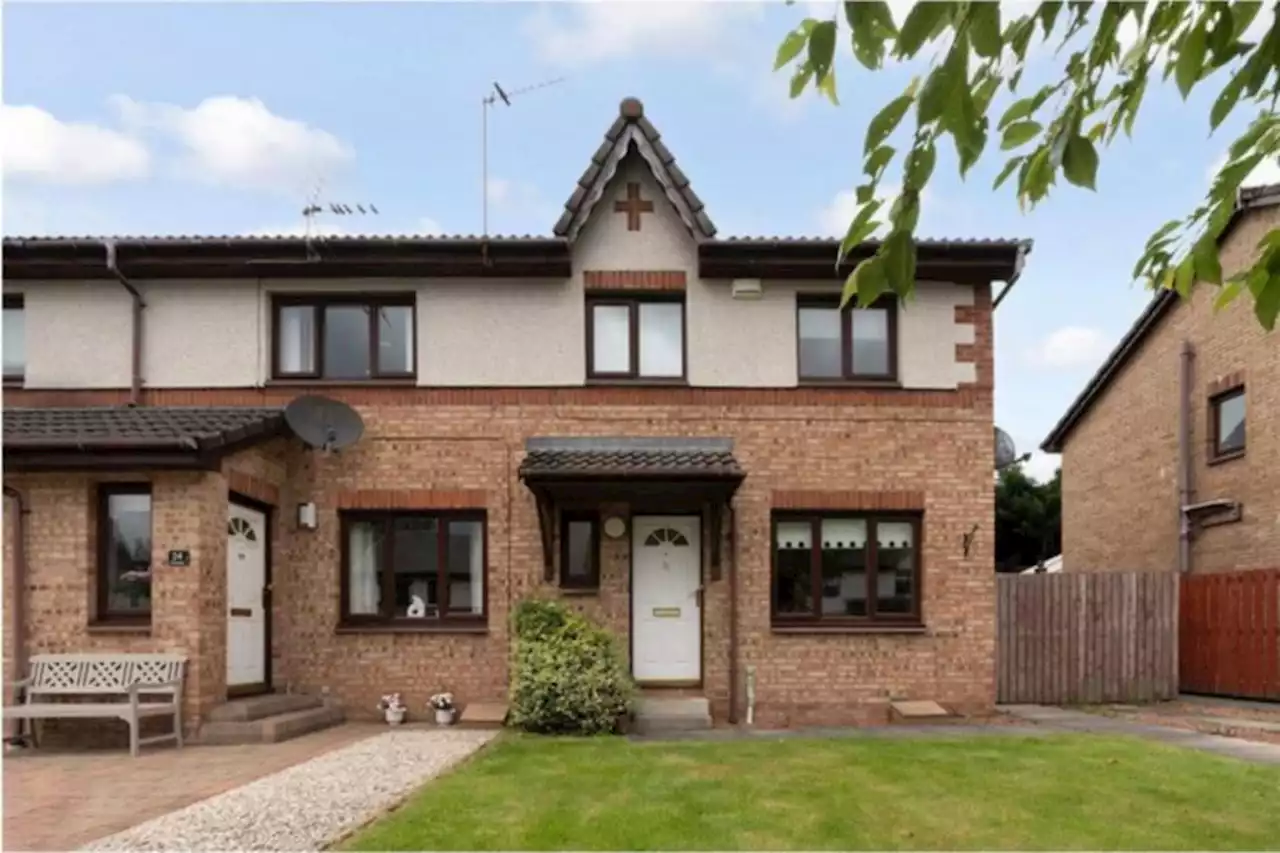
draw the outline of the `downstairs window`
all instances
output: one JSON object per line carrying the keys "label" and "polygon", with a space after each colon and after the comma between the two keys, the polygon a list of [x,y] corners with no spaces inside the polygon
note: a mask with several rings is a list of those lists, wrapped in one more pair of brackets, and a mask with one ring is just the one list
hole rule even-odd
{"label": "downstairs window", "polygon": [[920,561],[919,552],[920,516],[902,514],[886,515],[842,513],[776,513],[773,520],[773,622],[775,626],[814,624],[830,626],[876,624],[914,625],[920,622]]}

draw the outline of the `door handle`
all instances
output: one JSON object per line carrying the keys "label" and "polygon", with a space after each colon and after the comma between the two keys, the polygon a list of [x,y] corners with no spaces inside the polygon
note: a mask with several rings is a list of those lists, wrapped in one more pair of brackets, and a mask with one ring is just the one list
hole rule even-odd
{"label": "door handle", "polygon": [[696,602],[699,609],[702,609],[704,602],[704,592],[705,588],[703,586],[699,586],[696,591]]}

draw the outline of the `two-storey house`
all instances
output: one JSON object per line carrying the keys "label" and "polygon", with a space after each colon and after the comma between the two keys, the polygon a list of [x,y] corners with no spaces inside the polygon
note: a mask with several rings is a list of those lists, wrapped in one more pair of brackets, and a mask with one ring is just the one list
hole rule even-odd
{"label": "two-storey house", "polygon": [[[176,650],[189,654],[188,725],[195,728],[229,695],[271,689],[329,693],[355,715],[370,714],[380,693],[399,689],[416,710],[434,690],[453,690],[462,702],[503,702],[508,688],[512,605],[526,596],[564,597],[616,632],[642,687],[707,697],[717,721],[744,719],[750,673],[754,718],[762,726],[883,720],[892,699],[932,699],[961,712],[988,709],[994,702],[992,282],[1013,282],[1029,245],[1015,241],[923,241],[917,294],[910,302],[841,311],[832,239],[722,238],[638,101],[626,99],[548,237],[456,237],[8,239],[5,243],[5,422],[7,651]],[[361,440],[334,453],[308,448],[287,430],[281,407],[315,393],[352,405],[365,422]]]}

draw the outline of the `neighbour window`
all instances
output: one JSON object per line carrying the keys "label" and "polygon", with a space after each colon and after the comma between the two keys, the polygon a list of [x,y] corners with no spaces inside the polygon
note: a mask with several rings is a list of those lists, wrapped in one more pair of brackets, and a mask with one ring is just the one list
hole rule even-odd
{"label": "neighbour window", "polygon": [[920,518],[916,516],[851,514],[787,514],[774,516],[773,607],[774,625],[801,624],[919,623],[920,616],[920,567],[919,546]]}
{"label": "neighbour window", "polygon": [[563,519],[562,531],[560,584],[563,588],[596,589],[599,585],[599,549],[598,518],[593,515],[580,515],[566,514]]}
{"label": "neighbour window", "polygon": [[684,378],[684,304],[679,299],[591,297],[587,304],[588,377],[603,379],[643,379],[676,380]]}
{"label": "neighbour window", "polygon": [[1221,459],[1230,458],[1241,454],[1245,451],[1246,427],[1245,392],[1243,386],[1214,397],[1211,402],[1212,455],[1213,459]]}
{"label": "neighbour window", "polygon": [[354,381],[389,378],[412,378],[415,372],[414,321],[414,294],[378,296],[325,295],[312,297],[277,296],[275,300],[275,355],[274,374],[275,378],[349,380]]}
{"label": "neighbour window", "polygon": [[3,379],[8,380],[21,380],[25,372],[25,339],[24,300],[21,295],[5,295],[3,299]]}
{"label": "neighbour window", "polygon": [[342,518],[343,538],[341,590],[342,621],[346,623],[390,622],[425,626],[446,622],[484,623],[485,615],[485,521],[483,512],[403,512],[395,513],[344,513]]}
{"label": "neighbour window", "polygon": [[896,312],[894,302],[888,301],[863,309],[850,306],[840,310],[838,295],[825,296],[799,296],[797,302],[799,376],[803,380],[830,381],[868,379],[893,379],[896,375]]}
{"label": "neighbour window", "polygon": [[98,507],[99,517],[99,548],[97,582],[97,616],[99,620],[146,620],[150,617],[152,593],[152,502],[150,486],[146,484],[111,484],[100,486]]}

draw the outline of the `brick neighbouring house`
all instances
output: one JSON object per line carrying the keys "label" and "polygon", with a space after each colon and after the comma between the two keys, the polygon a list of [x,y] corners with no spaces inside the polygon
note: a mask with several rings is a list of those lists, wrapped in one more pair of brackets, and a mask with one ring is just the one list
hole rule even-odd
{"label": "brick neighbouring house", "polygon": [[[1180,504],[1196,507],[1188,516],[1190,538],[1184,569],[1196,573],[1280,567],[1280,428],[1280,338],[1260,327],[1247,294],[1218,313],[1212,308],[1218,290],[1201,285],[1186,302],[1170,291],[1158,293],[1043,443],[1044,451],[1062,453],[1063,556],[1068,571],[1174,571],[1180,567]],[[1280,184],[1242,190],[1235,215],[1219,246],[1223,273],[1229,276],[1255,258],[1259,239],[1280,225]],[[1180,424],[1181,376],[1184,341],[1190,368],[1187,412],[1188,492],[1180,498]]]}
{"label": "brick neighbouring house", "polygon": [[[906,305],[839,314],[832,239],[715,239],[715,228],[637,100],[626,99],[549,238],[328,238],[309,245],[298,239],[119,238],[110,253],[143,300],[140,353],[134,366],[132,297],[107,267],[103,242],[90,239],[6,239],[5,301],[25,330],[25,372],[5,391],[5,483],[26,501],[25,651],[180,650],[192,657],[186,707],[193,730],[237,687],[329,691],[355,716],[371,715],[379,694],[399,689],[418,713],[430,692],[449,688],[464,702],[502,701],[507,693],[511,606],[526,595],[562,597],[617,631],[642,682],[705,694],[718,721],[742,719],[747,668],[755,670],[756,721],[766,726],[884,720],[890,699],[933,699],[965,712],[994,705],[992,281],[1015,281],[1030,245],[1019,241],[927,241],[920,244],[918,297]],[[308,392],[351,403],[365,419],[364,438],[339,454],[308,450],[283,427],[279,407]],[[266,608],[229,591],[228,557],[249,553],[248,530],[270,556]],[[112,585],[131,559],[149,576],[148,606]],[[16,502],[6,499],[6,558],[14,555]],[[315,529],[299,525],[299,504],[316,505]],[[231,562],[233,586],[260,583]],[[170,550],[189,551],[190,566],[168,566]]]}

